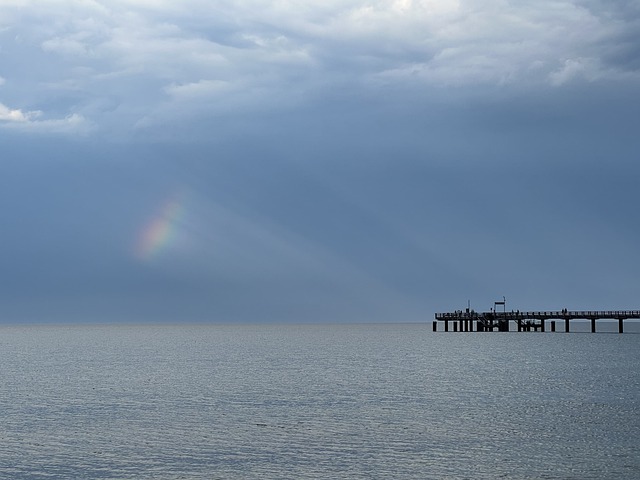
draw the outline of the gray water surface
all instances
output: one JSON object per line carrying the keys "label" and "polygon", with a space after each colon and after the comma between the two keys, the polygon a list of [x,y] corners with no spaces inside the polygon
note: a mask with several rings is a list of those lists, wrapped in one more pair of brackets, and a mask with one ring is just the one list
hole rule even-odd
{"label": "gray water surface", "polygon": [[44,326],[0,327],[0,478],[27,479],[50,478],[172,478],[269,479],[295,478],[516,479],[640,479],[640,334],[432,333],[430,325],[392,324],[386,325],[152,326]]}

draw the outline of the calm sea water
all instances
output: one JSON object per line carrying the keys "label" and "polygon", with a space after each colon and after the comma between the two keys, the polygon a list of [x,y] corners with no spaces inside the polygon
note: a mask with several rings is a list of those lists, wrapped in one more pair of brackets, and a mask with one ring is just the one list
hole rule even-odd
{"label": "calm sea water", "polygon": [[640,334],[432,333],[430,325],[388,325],[222,326],[136,326],[0,327],[0,478],[23,479],[54,478],[129,478],[296,479],[306,478],[497,479],[640,479]]}

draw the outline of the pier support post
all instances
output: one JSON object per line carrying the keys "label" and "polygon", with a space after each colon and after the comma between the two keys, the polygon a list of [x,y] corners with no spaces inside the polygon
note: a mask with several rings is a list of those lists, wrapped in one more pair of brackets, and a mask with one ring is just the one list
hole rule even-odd
{"label": "pier support post", "polygon": [[596,320],[595,318],[591,318],[591,333],[596,333]]}
{"label": "pier support post", "polygon": [[556,330],[556,324],[555,320],[552,320],[551,323],[551,332],[555,332]]}
{"label": "pier support post", "polygon": [[541,321],[540,327],[540,331],[544,333],[545,331],[545,327],[546,319],[543,318]]}
{"label": "pier support post", "polygon": [[457,332],[458,328],[458,323],[459,322],[455,321],[453,323],[453,331],[456,332]]}
{"label": "pier support post", "polygon": [[567,317],[565,320],[565,332],[568,333],[570,332],[570,321]]}
{"label": "pier support post", "polygon": [[618,329],[619,333],[623,333],[623,320],[624,319],[620,318],[618,320]]}
{"label": "pier support post", "polygon": [[437,332],[437,324],[438,322],[434,320],[433,323],[433,332]]}
{"label": "pier support post", "polygon": [[447,332],[449,331],[449,324],[448,320],[444,320],[444,331]]}

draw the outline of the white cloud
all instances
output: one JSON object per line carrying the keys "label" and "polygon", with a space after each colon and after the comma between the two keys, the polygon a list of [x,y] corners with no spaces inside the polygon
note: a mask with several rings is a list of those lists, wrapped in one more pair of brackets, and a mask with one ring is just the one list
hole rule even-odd
{"label": "white cloud", "polygon": [[84,56],[91,55],[91,48],[86,41],[86,35],[82,34],[77,35],[73,35],[66,37],[58,37],[52,38],[43,42],[42,47],[44,51],[55,53],[72,56]]}
{"label": "white cloud", "polygon": [[92,129],[92,125],[82,115],[76,114],[72,114],[62,118],[37,120],[43,116],[43,112],[39,111],[23,111],[19,109],[12,109],[0,103],[0,128],[7,128],[29,132],[63,134],[83,134],[87,133]]}
{"label": "white cloud", "polygon": [[47,133],[76,134],[86,134],[92,129],[92,125],[81,115],[74,113],[63,118],[43,120],[39,121],[32,121],[27,123],[28,129],[32,131]]}
{"label": "white cloud", "polygon": [[549,74],[549,82],[555,86],[560,86],[568,83],[578,78],[582,78],[588,81],[592,81],[605,74],[593,59],[578,58],[576,59],[569,59],[564,62],[560,68],[554,71]]}
{"label": "white cloud", "polygon": [[0,121],[9,122],[28,122],[42,114],[42,112],[38,111],[28,111],[26,112],[19,109],[11,109],[5,105],[0,103]]}
{"label": "white cloud", "polygon": [[213,80],[199,80],[201,81],[184,84],[173,84],[165,88],[166,92],[173,97],[187,99],[199,99],[197,98],[219,95],[228,93],[235,88],[231,83],[225,81]]}

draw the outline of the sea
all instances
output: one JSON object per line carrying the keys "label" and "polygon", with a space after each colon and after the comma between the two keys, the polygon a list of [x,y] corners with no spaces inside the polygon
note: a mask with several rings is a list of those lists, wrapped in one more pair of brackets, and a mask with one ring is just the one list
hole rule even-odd
{"label": "sea", "polygon": [[205,325],[93,325],[0,327],[0,479],[592,479],[640,479],[640,333],[434,333],[430,324]]}

